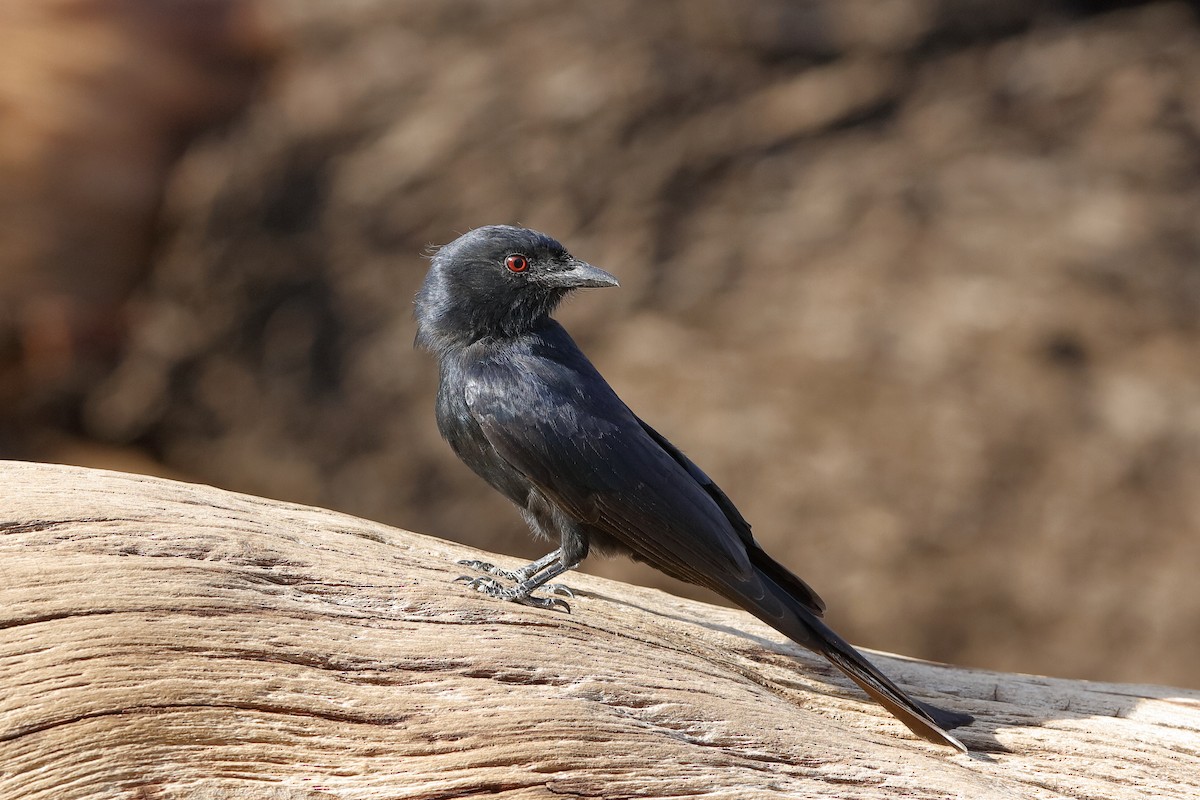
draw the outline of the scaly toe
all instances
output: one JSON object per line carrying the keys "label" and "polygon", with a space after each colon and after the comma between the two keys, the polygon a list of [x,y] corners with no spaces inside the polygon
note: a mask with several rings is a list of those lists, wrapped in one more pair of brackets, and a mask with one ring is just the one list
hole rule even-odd
{"label": "scaly toe", "polygon": [[489,563],[478,560],[466,559],[457,561],[458,564],[487,574],[514,581],[519,577],[512,572],[501,568]]}
{"label": "scaly toe", "polygon": [[492,578],[485,576],[473,576],[463,575],[456,578],[453,582],[461,582],[470,588],[493,597],[499,597],[505,599],[512,599],[505,596],[509,590],[497,581]]}

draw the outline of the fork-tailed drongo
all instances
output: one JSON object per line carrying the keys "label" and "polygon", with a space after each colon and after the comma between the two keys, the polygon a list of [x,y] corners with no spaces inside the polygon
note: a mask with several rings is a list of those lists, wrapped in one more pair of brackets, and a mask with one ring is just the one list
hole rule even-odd
{"label": "fork-tailed drongo", "polygon": [[419,344],[436,354],[441,370],[435,416],[441,433],[464,463],[516,505],[534,533],[559,545],[552,553],[520,570],[510,573],[473,561],[475,567],[513,581],[511,586],[486,576],[468,579],[471,585],[494,596],[543,607],[566,607],[562,600],[536,596],[532,592],[585,558],[591,550],[629,555],[676,578],[714,590],[800,644],[824,656],[919,736],[966,751],[946,730],[972,722],[972,717],[915,701],[820,620],[825,605],[810,586],[772,558],[756,542],[747,523],[724,492],[698,466],[627,407],[550,314],[569,291],[583,287],[617,286],[617,278],[572,256],[556,240],[537,232],[508,225],[476,228],[437,251],[416,302]]}

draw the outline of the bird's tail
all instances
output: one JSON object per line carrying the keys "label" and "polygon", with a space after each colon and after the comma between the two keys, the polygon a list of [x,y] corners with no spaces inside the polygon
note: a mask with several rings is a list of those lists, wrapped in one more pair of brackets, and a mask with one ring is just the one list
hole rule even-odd
{"label": "bird's tail", "polygon": [[946,731],[972,722],[974,718],[968,714],[948,711],[916,700],[910,697],[852,646],[827,626],[800,602],[792,599],[788,592],[760,571],[759,574],[769,596],[758,602],[743,595],[730,598],[794,641],[822,655],[918,736],[934,743],[947,745],[965,753],[967,747]]}
{"label": "bird's tail", "polygon": [[964,753],[968,750],[958,739],[946,731],[973,722],[972,715],[947,710],[915,700],[898,687],[854,648],[817,620],[818,627],[826,629],[820,632],[820,637],[827,646],[818,651],[870,696],[909,728],[913,733],[931,742],[948,745]]}

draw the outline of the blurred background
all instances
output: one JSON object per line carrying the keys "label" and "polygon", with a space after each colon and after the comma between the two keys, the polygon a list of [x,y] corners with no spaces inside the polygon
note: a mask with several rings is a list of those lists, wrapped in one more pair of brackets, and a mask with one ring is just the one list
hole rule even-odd
{"label": "blurred background", "polygon": [[[622,288],[579,295],[559,315],[631,407],[686,450],[737,502],[768,549],[812,583],[830,604],[829,622],[858,644],[969,666],[1200,687],[1200,16],[1196,3],[1039,0],[704,0],[578,4],[530,0],[4,0],[0,23],[0,456],[149,472],[323,506],[516,555],[541,555],[514,510],[455,460],[433,426],[434,363],[412,345],[411,298],[426,271],[422,251],[483,223],[518,223],[544,230],[621,278]],[[593,560],[586,570],[701,596],[630,562]]]}

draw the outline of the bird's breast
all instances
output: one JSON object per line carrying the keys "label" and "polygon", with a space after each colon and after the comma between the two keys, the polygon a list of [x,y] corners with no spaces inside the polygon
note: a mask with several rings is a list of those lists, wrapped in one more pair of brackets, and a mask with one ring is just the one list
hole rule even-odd
{"label": "bird's breast", "polygon": [[440,433],[463,463],[497,490],[521,507],[525,507],[529,489],[529,482],[516,471],[496,453],[469,409],[465,394],[465,384],[457,375],[444,373],[437,397],[436,418]]}

